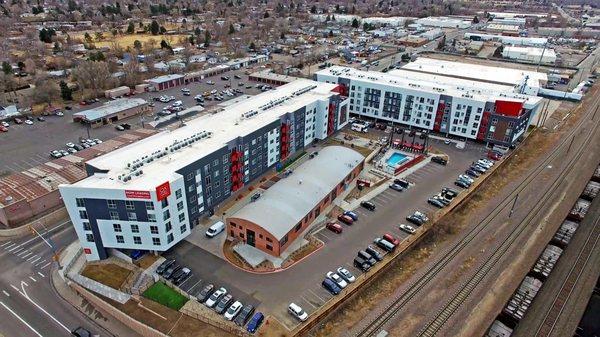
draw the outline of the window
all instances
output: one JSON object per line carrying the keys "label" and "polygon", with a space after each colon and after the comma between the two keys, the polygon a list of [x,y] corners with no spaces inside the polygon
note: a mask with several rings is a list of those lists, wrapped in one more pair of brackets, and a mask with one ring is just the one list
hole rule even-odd
{"label": "window", "polygon": [[187,180],[192,180],[194,177],[194,173],[192,172],[187,175]]}
{"label": "window", "polygon": [[161,245],[160,238],[153,237],[152,239],[153,245],[157,246]]}
{"label": "window", "polygon": [[129,210],[134,210],[135,208],[134,202],[129,200],[126,200],[126,209]]}
{"label": "window", "polygon": [[79,213],[80,218],[83,219],[88,219],[87,211],[83,210],[80,210]]}
{"label": "window", "polygon": [[213,166],[218,166],[219,164],[219,160],[217,159],[216,158],[213,162]]}
{"label": "window", "polygon": [[156,218],[155,214],[147,214],[148,221],[151,222],[156,222]]}
{"label": "window", "polygon": [[134,233],[139,233],[139,225],[135,224],[132,224],[131,227],[131,232]]}
{"label": "window", "polygon": [[94,242],[94,238],[93,234],[86,234],[86,241],[89,242]]}
{"label": "window", "polygon": [[193,206],[190,211],[193,215],[194,214],[197,212],[197,206]]}
{"label": "window", "polygon": [[115,209],[116,207],[116,201],[114,200],[107,200],[108,208]]}
{"label": "window", "polygon": [[177,189],[175,193],[176,199],[180,199],[182,196],[182,191],[181,189]]}
{"label": "window", "polygon": [[266,247],[268,250],[273,251],[273,247],[271,245],[267,244]]}
{"label": "window", "polygon": [[193,191],[194,193],[195,185],[193,184],[191,185],[189,185],[188,188],[188,192],[192,193]]}
{"label": "window", "polygon": [[280,246],[284,246],[287,243],[288,239],[288,235],[286,234],[280,241]]}
{"label": "window", "polygon": [[262,239],[263,239],[263,235],[261,234],[259,234],[259,238]]}
{"label": "window", "polygon": [[167,198],[166,198],[162,200],[161,203],[161,207],[164,208],[168,206],[169,205],[168,200]]}
{"label": "window", "polygon": [[268,242],[273,242],[271,238],[269,237],[267,237],[266,240]]}
{"label": "window", "polygon": [[178,217],[179,221],[180,222],[185,221],[185,215],[184,213],[180,213]]}
{"label": "window", "polygon": [[167,237],[167,242],[170,243],[174,240],[173,234],[169,234]]}
{"label": "window", "polygon": [[296,232],[297,232],[301,229],[302,225],[300,222],[297,226],[296,224],[295,231]]}
{"label": "window", "polygon": [[145,202],[145,206],[146,210],[154,210],[154,206],[153,202]]}
{"label": "window", "polygon": [[124,243],[124,237],[121,235],[117,235],[116,238],[117,243],[122,244]]}
{"label": "window", "polygon": [[133,236],[134,245],[135,244],[142,244],[142,241],[140,236]]}
{"label": "window", "polygon": [[169,219],[170,217],[170,212],[169,210],[165,210],[163,213],[163,220],[165,221]]}
{"label": "window", "polygon": [[177,210],[179,211],[183,210],[184,207],[183,202],[184,201],[181,201],[177,203]]}
{"label": "window", "polygon": [[76,198],[76,203],[77,207],[85,207],[84,199],[80,198]]}
{"label": "window", "polygon": [[128,214],[128,219],[131,221],[136,221],[137,219],[137,214],[134,212],[130,212],[126,213]]}
{"label": "window", "polygon": [[83,222],[83,229],[87,231],[91,231],[91,227],[89,222]]}
{"label": "window", "polygon": [[181,234],[185,233],[187,229],[187,228],[186,224],[183,224],[180,228],[180,230]]}
{"label": "window", "polygon": [[111,221],[112,220],[119,220],[119,216],[118,212],[114,211],[110,211],[109,213]]}
{"label": "window", "polygon": [[152,234],[158,234],[158,226],[150,226],[151,235]]}
{"label": "window", "polygon": [[113,228],[114,232],[122,232],[122,229],[121,224],[115,223],[114,225],[113,223]]}
{"label": "window", "polygon": [[171,222],[167,222],[165,225],[165,231],[167,232],[171,231],[172,227]]}

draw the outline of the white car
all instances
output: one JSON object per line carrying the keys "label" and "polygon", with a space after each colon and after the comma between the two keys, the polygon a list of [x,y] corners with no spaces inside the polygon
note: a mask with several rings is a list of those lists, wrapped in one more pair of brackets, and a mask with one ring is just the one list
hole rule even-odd
{"label": "white car", "polygon": [[181,91],[184,92],[190,92],[190,89],[186,88],[182,88]]}
{"label": "white car", "polygon": [[224,315],[225,318],[230,321],[234,319],[241,310],[243,306],[241,302],[237,301],[235,301],[227,310]]}
{"label": "white car", "polygon": [[57,116],[61,116],[60,117],[64,116],[64,113],[62,111],[58,111],[54,114]]}
{"label": "white car", "polygon": [[409,225],[404,224],[400,224],[399,227],[402,230],[410,234],[414,234],[416,230],[415,229],[415,228]]}
{"label": "white car", "polygon": [[339,267],[336,271],[338,275],[340,275],[346,282],[351,283],[355,282],[356,279],[355,276],[346,269],[343,267]]}
{"label": "white car", "polygon": [[94,139],[93,141],[98,144],[102,143],[103,142],[99,139]]}
{"label": "white car", "polygon": [[216,305],[216,304],[223,296],[227,294],[227,290],[223,287],[221,287],[212,294],[209,298],[204,304],[208,307],[211,308]]}
{"label": "white car", "polygon": [[341,276],[336,273],[330,271],[328,272],[327,272],[326,276],[337,284],[341,289],[345,288],[348,284]]}
{"label": "white car", "polygon": [[473,180],[470,176],[462,174],[460,176],[459,174],[459,179],[461,179],[467,181],[472,184],[473,182],[474,184],[474,178]]}
{"label": "white car", "polygon": [[308,316],[308,315],[301,307],[294,303],[290,303],[288,307],[288,312],[299,320],[303,322],[307,320]]}
{"label": "white car", "polygon": [[28,125],[33,125],[34,124],[32,120],[25,120],[24,123]]}
{"label": "white car", "polygon": [[2,121],[1,124],[3,127],[9,127],[10,126],[9,123],[8,123],[4,121]]}
{"label": "white car", "polygon": [[69,142],[65,144],[67,145],[66,146],[69,148],[74,148],[75,146],[76,145],[70,142]]}

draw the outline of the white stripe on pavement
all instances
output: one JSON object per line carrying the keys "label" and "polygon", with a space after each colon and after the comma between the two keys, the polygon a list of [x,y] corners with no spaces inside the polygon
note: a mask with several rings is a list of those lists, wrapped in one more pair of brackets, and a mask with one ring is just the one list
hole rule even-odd
{"label": "white stripe on pavement", "polygon": [[50,262],[46,263],[45,265],[40,268],[41,269],[43,269],[47,267],[52,263]]}
{"label": "white stripe on pavement", "polygon": [[31,276],[28,277],[32,280],[32,281],[37,282],[37,280]]}
{"label": "white stripe on pavement", "polygon": [[41,259],[42,258],[38,256],[36,259],[30,261],[30,263],[34,264],[35,262]]}
{"label": "white stripe on pavement", "polygon": [[1,247],[3,247],[11,243],[13,241],[8,241],[6,242],[1,245],[0,246]]}
{"label": "white stripe on pavement", "polygon": [[4,295],[8,297],[10,297],[10,295],[7,291],[3,290]]}
{"label": "white stripe on pavement", "polygon": [[4,250],[8,249],[13,246],[17,244],[13,243],[3,248],[6,249]]}
{"label": "white stripe on pavement", "polygon": [[45,275],[40,272],[37,272],[37,274],[44,278],[45,278]]}
{"label": "white stripe on pavement", "polygon": [[18,319],[39,337],[44,337],[36,330],[28,323],[21,317],[11,309],[5,304],[2,302],[0,302],[0,306],[1,305],[8,311]]}
{"label": "white stripe on pavement", "polygon": [[33,255],[26,260],[29,261],[34,258],[38,256],[39,255],[35,254]]}

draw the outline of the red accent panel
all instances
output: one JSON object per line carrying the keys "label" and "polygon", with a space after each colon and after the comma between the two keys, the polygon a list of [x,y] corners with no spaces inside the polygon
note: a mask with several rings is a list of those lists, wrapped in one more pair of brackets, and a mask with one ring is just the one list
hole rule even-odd
{"label": "red accent panel", "polygon": [[329,104],[328,113],[327,132],[328,136],[334,133],[335,129],[335,114],[336,106],[335,104],[330,102]]}
{"label": "red accent panel", "polygon": [[231,191],[234,192],[238,190],[243,187],[243,181],[242,164],[241,160],[243,156],[241,151],[238,151],[234,149],[231,153],[230,158],[231,187]]}
{"label": "red accent panel", "polygon": [[440,102],[438,105],[438,107],[436,113],[436,117],[435,117],[433,130],[437,132],[439,132],[441,128],[441,124],[443,117],[445,107],[445,103],[444,102]]}
{"label": "red accent panel", "polygon": [[282,123],[280,129],[280,134],[281,138],[280,145],[280,160],[283,160],[287,158],[289,154],[289,150],[290,138],[289,134],[290,132],[290,128],[288,124],[284,123]]}
{"label": "red accent panel", "polygon": [[84,247],[83,252],[88,255],[92,253],[91,249],[89,248],[85,248]]}
{"label": "red accent panel", "polygon": [[523,102],[507,101],[498,100],[495,102],[496,112],[496,113],[501,115],[508,116],[516,117],[520,116],[523,106]]}
{"label": "red accent panel", "polygon": [[341,95],[342,96],[348,96],[348,88],[346,85],[342,84],[338,84],[335,88],[330,91],[335,92]]}
{"label": "red accent panel", "polygon": [[482,119],[480,123],[477,135],[477,140],[484,140],[484,139],[489,128],[489,122],[491,114],[489,111],[484,111],[482,117]]}
{"label": "red accent panel", "polygon": [[151,199],[151,195],[149,191],[126,190],[125,190],[125,194],[126,198],[131,199]]}
{"label": "red accent panel", "polygon": [[169,182],[166,182],[156,187],[157,200],[160,201],[161,201],[166,198],[171,194],[170,186]]}

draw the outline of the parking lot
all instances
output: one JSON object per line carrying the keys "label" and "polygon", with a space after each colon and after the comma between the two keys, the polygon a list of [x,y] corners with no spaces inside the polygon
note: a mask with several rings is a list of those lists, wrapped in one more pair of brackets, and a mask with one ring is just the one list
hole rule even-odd
{"label": "parking lot", "polygon": [[[33,125],[20,124],[16,125],[13,121],[9,121],[10,126],[8,132],[0,133],[0,174],[4,174],[22,171],[41,164],[51,159],[49,155],[52,150],[66,149],[66,142],[79,143],[79,138],[96,138],[105,140],[120,134],[113,126],[109,125],[89,130],[83,124],[72,122],[72,114],[84,110],[97,107],[108,100],[103,99],[99,102],[89,105],[82,106],[76,103],[71,105],[72,110],[63,110],[64,117],[47,116],[43,122],[35,120]],[[207,78],[199,82],[192,83],[186,86],[175,87],[168,90],[138,94],[133,97],[145,98],[149,102],[154,102],[155,106],[149,116],[145,117],[145,122],[151,121],[156,112],[161,111],[166,104],[152,101],[152,98],[162,95],[171,95],[183,102],[183,106],[188,108],[196,105],[194,96],[215,89],[219,91],[224,89],[226,84],[230,84],[234,88],[241,88],[245,94],[253,95],[260,92],[253,82],[248,82],[248,76],[243,73],[251,70],[243,68]],[[135,129],[143,126],[140,117],[133,117],[122,121],[122,123],[128,123]],[[221,102],[214,100],[207,100],[204,105],[207,109]],[[180,90],[185,87],[190,89],[190,96],[184,96]],[[238,85],[239,81],[252,86],[251,90]],[[230,81],[221,80],[221,76],[230,76]],[[216,83],[213,85],[205,84],[208,79]],[[236,74],[243,78],[239,80],[234,78]],[[225,96],[226,99],[236,98]]]}
{"label": "parking lot", "polygon": [[[192,293],[200,290],[202,285],[208,282],[225,287],[244,303],[258,304],[258,310],[272,315],[291,330],[300,323],[286,312],[289,302],[295,302],[310,314],[315,311],[333,296],[320,285],[326,273],[343,266],[356,276],[362,273],[353,266],[353,260],[358,251],[373,243],[373,239],[389,232],[401,240],[405,240],[410,235],[399,230],[398,224],[406,222],[404,218],[417,209],[430,214],[438,209],[427,203],[427,199],[434,194],[438,193],[444,185],[459,190],[453,183],[457,175],[463,173],[471,162],[484,156],[485,150],[482,145],[467,143],[464,149],[457,149],[453,143],[446,145],[443,141],[432,139],[431,144],[449,155],[450,159],[447,167],[430,162],[405,178],[415,184],[409,189],[403,192],[387,189],[371,200],[377,207],[374,213],[362,208],[355,209],[360,219],[351,226],[344,225],[343,233],[336,234],[326,229],[321,230],[314,235],[324,243],[324,247],[286,270],[269,274],[254,274],[239,269],[216,255],[186,241],[182,242],[163,255],[168,258],[174,258],[194,271],[194,280],[187,281],[183,287],[190,287]],[[204,232],[205,228],[197,227],[196,231]]]}

